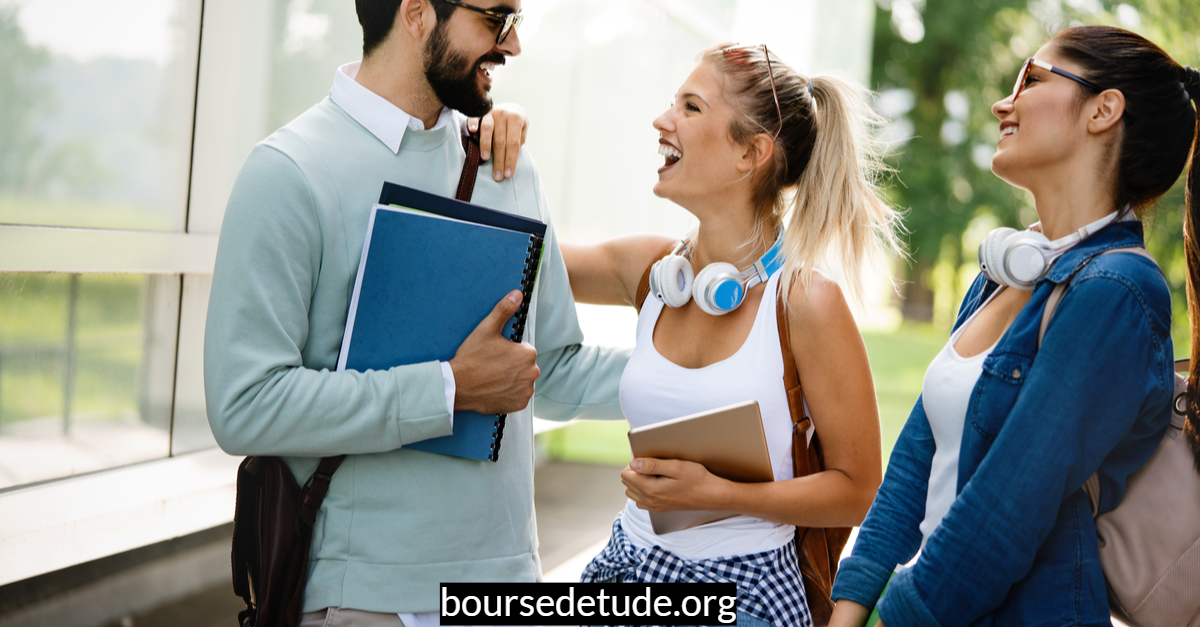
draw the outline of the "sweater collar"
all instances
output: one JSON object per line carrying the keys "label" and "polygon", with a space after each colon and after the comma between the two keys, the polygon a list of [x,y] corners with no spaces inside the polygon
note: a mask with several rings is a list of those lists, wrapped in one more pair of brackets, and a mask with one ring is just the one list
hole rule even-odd
{"label": "sweater collar", "polygon": [[[343,64],[336,71],[330,94],[330,99],[357,122],[389,148],[393,154],[398,154],[405,133],[410,130],[421,132],[426,131],[422,121],[412,116],[381,96],[373,92],[357,82],[355,78],[362,61]],[[443,106],[436,124],[430,131],[439,130],[453,122],[453,111]]]}

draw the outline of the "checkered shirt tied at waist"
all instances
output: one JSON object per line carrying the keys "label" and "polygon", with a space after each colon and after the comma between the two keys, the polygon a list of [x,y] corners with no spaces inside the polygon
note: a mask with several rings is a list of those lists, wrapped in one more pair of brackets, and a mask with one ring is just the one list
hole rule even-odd
{"label": "checkered shirt tied at waist", "polygon": [[684,559],[657,546],[645,550],[635,547],[624,531],[619,516],[614,522],[609,543],[586,567],[581,576],[582,583],[735,583],[738,591],[739,610],[779,626],[812,627],[812,620],[807,605],[797,558],[794,540],[777,549],[747,555],[693,561]]}

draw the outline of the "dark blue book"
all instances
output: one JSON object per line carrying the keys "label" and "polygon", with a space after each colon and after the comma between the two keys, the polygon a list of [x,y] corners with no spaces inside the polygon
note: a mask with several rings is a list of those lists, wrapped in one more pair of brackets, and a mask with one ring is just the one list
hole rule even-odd
{"label": "dark blue book", "polygon": [[[385,370],[396,366],[433,361],[449,361],[466,338],[506,294],[517,288],[525,294],[519,311],[505,325],[503,333],[510,341],[521,342],[540,262],[545,223],[405,188],[388,196],[386,187],[384,199],[397,206],[376,205],[372,210],[338,363],[338,370]],[[506,416],[460,411],[454,414],[453,435],[412,443],[404,448],[465,458],[497,461]]]}

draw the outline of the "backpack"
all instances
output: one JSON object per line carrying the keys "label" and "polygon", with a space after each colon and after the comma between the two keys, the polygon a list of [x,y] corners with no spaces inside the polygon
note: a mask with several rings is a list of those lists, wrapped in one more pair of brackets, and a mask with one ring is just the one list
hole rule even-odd
{"label": "backpack", "polygon": [[[813,528],[797,527],[795,539],[799,567],[810,612],[815,625],[828,624],[834,604],[830,596],[840,557],[851,533],[848,527],[826,528]],[[776,299],[778,331],[784,366],[784,384],[793,426],[792,436],[793,469],[795,477],[801,477],[825,470],[824,454],[818,434],[814,431],[810,439],[807,434],[813,420],[806,415],[802,389],[790,343],[789,320],[785,301],[779,292]],[[649,276],[653,263],[672,253],[676,245],[672,242],[647,268],[640,281],[635,298],[636,307],[639,312],[649,292]]]}
{"label": "backpack", "polygon": [[290,469],[281,458],[270,456],[249,456],[244,459],[238,469],[233,539],[231,556],[234,592],[244,600],[247,608],[238,613],[239,627],[291,627],[299,623],[303,601],[312,531],[317,512],[329,488],[331,477],[343,460],[344,456],[322,458],[318,468],[302,488],[297,483]]}
{"label": "backpack", "polygon": [[[1132,627],[1200,627],[1200,478],[1192,448],[1182,436],[1186,418],[1188,379],[1176,373],[1171,424],[1158,447],[1147,462],[1129,477],[1121,504],[1112,511],[1096,516],[1099,503],[1099,478],[1095,473],[1082,486],[1090,500],[1098,536],[1099,554],[1107,586],[1112,615]],[[1054,288],[1044,310],[1038,340],[1039,347],[1055,308],[1073,276]],[[1107,251],[1101,254],[1124,252],[1140,255],[1154,261],[1143,248],[1125,248]],[[1178,360],[1176,370],[1189,370],[1190,360]]]}

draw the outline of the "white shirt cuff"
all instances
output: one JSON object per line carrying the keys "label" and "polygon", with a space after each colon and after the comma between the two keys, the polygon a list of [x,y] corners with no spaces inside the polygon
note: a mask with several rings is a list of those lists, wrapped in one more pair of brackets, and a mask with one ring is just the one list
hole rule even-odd
{"label": "white shirt cuff", "polygon": [[443,379],[443,386],[446,402],[447,410],[450,415],[451,426],[453,429],[454,403],[456,392],[456,385],[452,369],[448,362],[440,362]]}

